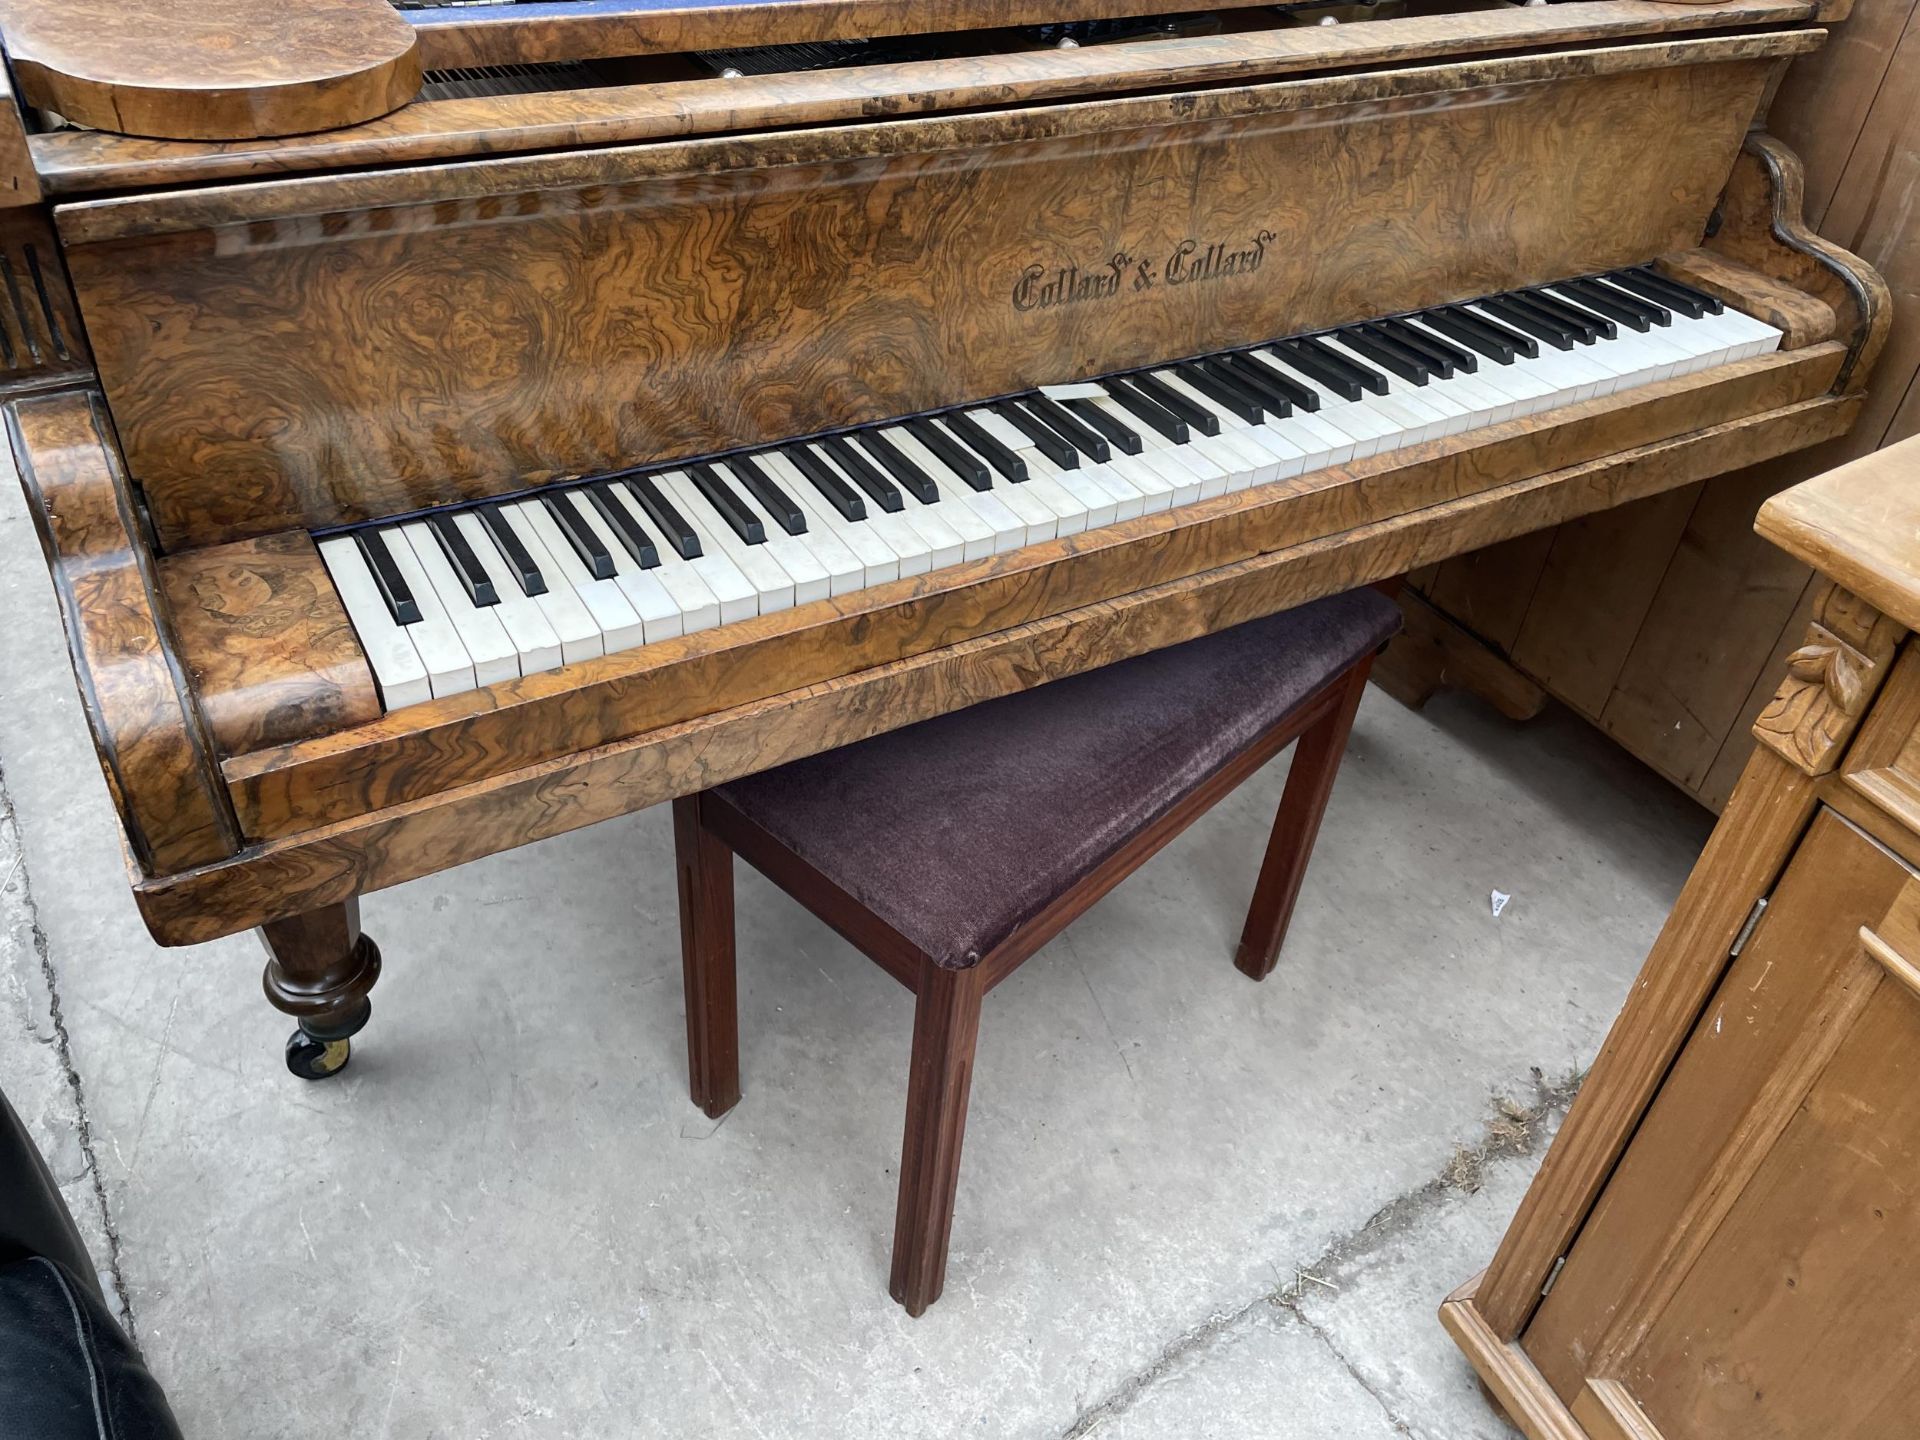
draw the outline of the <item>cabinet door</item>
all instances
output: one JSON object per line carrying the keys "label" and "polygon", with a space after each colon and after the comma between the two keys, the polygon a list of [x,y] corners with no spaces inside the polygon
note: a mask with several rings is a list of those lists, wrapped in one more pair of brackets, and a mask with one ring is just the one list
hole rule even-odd
{"label": "cabinet door", "polygon": [[1821,813],[1776,890],[1764,918],[1719,986],[1522,1340],[1525,1350],[1595,1440],[1786,1440],[1912,1437],[1920,1404],[1920,974],[1920,879],[1901,861],[1830,812]]}

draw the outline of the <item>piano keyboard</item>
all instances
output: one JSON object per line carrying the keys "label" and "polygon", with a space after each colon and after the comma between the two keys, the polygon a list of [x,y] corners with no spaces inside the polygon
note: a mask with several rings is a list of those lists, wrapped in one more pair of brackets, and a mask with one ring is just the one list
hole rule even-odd
{"label": "piano keyboard", "polygon": [[317,537],[320,550],[390,710],[893,580],[1775,350],[1781,332],[1647,267],[1522,290],[963,408],[715,458],[608,476]]}

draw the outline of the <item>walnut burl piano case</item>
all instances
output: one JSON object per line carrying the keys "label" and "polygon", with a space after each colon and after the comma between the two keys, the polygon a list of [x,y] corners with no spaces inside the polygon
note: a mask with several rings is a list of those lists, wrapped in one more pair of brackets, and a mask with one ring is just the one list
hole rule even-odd
{"label": "walnut burl piano case", "polygon": [[[41,531],[104,772],[124,823],[132,887],[153,935],[172,945],[263,927],[269,996],[322,1040],[357,1029],[380,957],[358,926],[357,896],[891,728],[1181,640],[1831,437],[1851,423],[1888,321],[1880,278],[1800,223],[1798,161],[1764,132],[1765,101],[1791,58],[1820,47],[1846,6],[1805,0],[1247,7],[1131,24],[1154,0],[910,5],[898,0],[391,9],[377,0],[287,0],[243,7],[270,43],[238,55],[153,12],[3,0],[0,23],[18,93],[0,116],[0,357],[10,368],[7,430]],[[1565,279],[1647,266],[1777,330],[1777,349],[719,625],[390,707],[314,539],[625,471],[841,431]],[[827,46],[852,58],[822,69],[768,67],[764,58]],[[484,66],[520,79],[486,94]]]}

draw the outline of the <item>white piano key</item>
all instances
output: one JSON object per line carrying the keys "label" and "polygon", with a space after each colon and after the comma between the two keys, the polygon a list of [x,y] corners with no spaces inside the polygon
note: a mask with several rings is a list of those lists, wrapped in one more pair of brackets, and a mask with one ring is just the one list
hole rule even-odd
{"label": "white piano key", "polygon": [[405,629],[394,621],[359,550],[349,535],[340,535],[319,541],[318,549],[366,655],[385,709],[392,711],[433,697],[427,671]]}
{"label": "white piano key", "polygon": [[936,499],[931,503],[923,501],[904,485],[900,487],[906,499],[905,511],[920,529],[918,522],[925,515],[939,520],[961,545],[961,560],[968,561],[989,557],[999,548],[996,530],[969,507],[953,503],[954,497],[951,488],[941,486],[935,481]]}
{"label": "white piano key", "polygon": [[537,499],[519,502],[512,506],[517,531],[528,531],[539,541],[541,549],[535,553],[536,562],[552,589],[564,586],[578,597],[600,629],[604,653],[612,654],[644,645],[646,638],[643,621],[615,580],[594,578],[545,508]]}
{"label": "white piano key", "polygon": [[641,620],[647,644],[684,634],[684,619],[677,603],[658,578],[655,570],[643,570],[625,546],[624,542],[586,496],[577,496],[576,509],[612,557],[616,582]]}
{"label": "white piano key", "polygon": [[684,472],[670,471],[652,477],[684,516],[690,520],[704,537],[711,537],[754,588],[762,614],[790,608],[796,603],[793,577],[766,551],[766,545],[749,545],[741,541],[726,520],[716,511]]}
{"label": "white piano key", "polygon": [[861,498],[866,514],[863,520],[849,520],[809,481],[802,482],[811,499],[818,500],[820,509],[839,522],[838,533],[870,535],[880,540],[898,559],[901,576],[923,574],[932,568],[932,547],[921,534],[902,520],[899,512],[887,512],[837,466],[825,452],[815,447],[812,451],[814,457],[843,479]]}
{"label": "white piano key", "polygon": [[1160,471],[1142,454],[1128,454],[1115,449],[1107,466],[1115,478],[1132,486],[1141,497],[1144,513],[1156,513],[1172,508],[1178,486]]}
{"label": "white piano key", "polygon": [[[865,568],[858,556],[836,535],[810,520],[801,535],[791,535],[744,483],[735,483],[732,488],[749,510],[760,518],[769,537],[779,534],[804,547],[827,575],[830,596],[845,594],[862,588],[868,583]],[[752,457],[770,479],[798,503],[796,497],[798,472],[779,455],[770,452]],[[725,467],[732,476],[732,467]]]}
{"label": "white piano key", "polygon": [[821,537],[845,552],[856,572],[851,588],[863,588],[897,579],[901,573],[900,555],[869,524],[847,520],[786,456],[769,451],[755,457],[808,518],[808,535]]}
{"label": "white piano key", "polygon": [[547,552],[545,543],[514,504],[501,507],[499,513],[528,553],[546,586],[544,593],[530,598],[553,629],[560,642],[564,664],[576,663],[605,653],[604,637],[599,622],[583,600],[566,581]]}
{"label": "white piano key", "polygon": [[460,640],[472,666],[476,686],[485,686],[516,678],[521,674],[518,652],[491,607],[475,607],[426,523],[415,521],[385,532],[391,548],[408,545]]}
{"label": "white piano key", "polygon": [[1148,505],[1142,490],[1115,470],[1112,459],[1106,462],[1094,462],[1083,458],[1081,466],[1074,472],[1105,492],[1115,507],[1115,520],[1121,521],[1133,518],[1146,512]]}
{"label": "white piano key", "polygon": [[1036,443],[1027,433],[990,408],[982,407],[963,412],[990,436],[1017,453],[1033,449]]}
{"label": "white piano key", "polygon": [[474,689],[477,684],[473,663],[428,577],[414,555],[411,545],[395,531],[386,529],[387,549],[421,612],[421,620],[406,628],[427,671],[434,697],[442,698]]}
{"label": "white piano key", "polygon": [[682,634],[691,634],[722,624],[720,602],[701,574],[694,569],[665,538],[659,526],[648,517],[644,508],[624,485],[607,486],[607,493],[655,539],[661,564],[646,572],[657,580],[680,611]]}
{"label": "white piano key", "polygon": [[[567,660],[562,640],[536,601],[526,595],[480,519],[468,511],[452,517],[455,526],[465,538],[493,584],[500,601],[491,609],[518,653],[521,673],[532,674],[559,668]],[[597,645],[591,653],[599,653]]]}
{"label": "white piano key", "polygon": [[958,505],[968,510],[991,529],[995,538],[995,553],[1005,553],[1030,543],[1030,536],[1027,521],[996,498],[992,491],[977,492],[941,461],[904,427],[890,427],[879,432],[933,481],[945,505]]}
{"label": "white piano key", "polygon": [[1022,457],[1028,465],[1030,475],[1026,485],[1049,484],[1064,492],[1078,508],[1077,529],[1092,529],[1113,523],[1118,517],[1117,501],[1109,492],[1079,469],[1067,470],[1057,465],[1043,453],[1035,449]]}
{"label": "white piano key", "polygon": [[911,527],[929,548],[929,570],[935,571],[960,563],[966,556],[966,542],[942,515],[924,506],[916,506],[910,494],[902,488],[903,509],[890,517]]}
{"label": "white piano key", "polygon": [[1227,408],[1171,369],[1155,372],[1156,376],[1190,403],[1215,416],[1221,428],[1220,435],[1211,438],[1216,451],[1234,450],[1241,458],[1242,466],[1233,476],[1229,489],[1240,489],[1300,473],[1304,466],[1304,452],[1277,434],[1253,424]]}

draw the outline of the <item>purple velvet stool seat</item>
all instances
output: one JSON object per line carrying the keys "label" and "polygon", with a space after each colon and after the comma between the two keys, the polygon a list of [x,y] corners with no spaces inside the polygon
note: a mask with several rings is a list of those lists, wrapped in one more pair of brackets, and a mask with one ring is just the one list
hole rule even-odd
{"label": "purple velvet stool seat", "polygon": [[675,802],[693,1098],[713,1116],[740,1098],[730,862],[738,853],[916,993],[916,1017],[891,1290],[916,1315],[941,1291],[980,1000],[989,989],[1287,744],[1299,742],[1235,963],[1255,980],[1273,967],[1374,653],[1400,626],[1399,608],[1382,593],[1364,588],[821,754]]}

